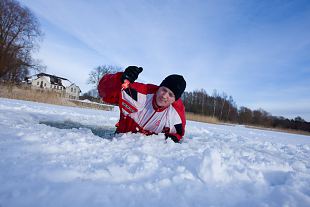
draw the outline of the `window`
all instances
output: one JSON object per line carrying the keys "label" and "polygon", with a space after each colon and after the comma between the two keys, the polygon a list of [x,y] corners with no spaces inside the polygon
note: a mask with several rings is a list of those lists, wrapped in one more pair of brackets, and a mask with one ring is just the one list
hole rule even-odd
{"label": "window", "polygon": [[44,83],[45,88],[46,87],[46,83]]}
{"label": "window", "polygon": [[39,82],[37,82],[37,85],[39,85]]}
{"label": "window", "polygon": [[76,89],[74,89],[74,93],[76,93]]}
{"label": "window", "polygon": [[71,92],[73,92],[73,88],[71,88]]}

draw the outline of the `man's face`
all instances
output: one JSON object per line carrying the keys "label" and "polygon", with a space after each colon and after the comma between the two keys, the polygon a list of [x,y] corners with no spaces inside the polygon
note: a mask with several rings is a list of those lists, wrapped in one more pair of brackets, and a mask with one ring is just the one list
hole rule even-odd
{"label": "man's face", "polygon": [[173,103],[175,101],[175,97],[173,92],[168,88],[163,86],[161,86],[156,93],[156,104],[160,107],[166,107]]}

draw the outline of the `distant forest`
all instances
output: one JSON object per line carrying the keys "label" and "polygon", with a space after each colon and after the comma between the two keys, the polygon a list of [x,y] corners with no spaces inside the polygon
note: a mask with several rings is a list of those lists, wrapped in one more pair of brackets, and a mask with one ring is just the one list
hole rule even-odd
{"label": "distant forest", "polygon": [[192,92],[185,92],[182,96],[182,100],[185,106],[187,112],[191,112],[195,114],[203,115],[207,116],[216,117],[219,121],[234,123],[266,127],[289,129],[306,131],[310,132],[310,122],[306,122],[303,118],[299,117],[299,116],[293,119],[289,119],[281,116],[273,116],[268,112],[262,109],[252,110],[246,107],[241,106],[239,110],[231,95],[228,97],[225,93],[219,94],[215,89],[212,95],[208,95],[204,89],[196,90]]}

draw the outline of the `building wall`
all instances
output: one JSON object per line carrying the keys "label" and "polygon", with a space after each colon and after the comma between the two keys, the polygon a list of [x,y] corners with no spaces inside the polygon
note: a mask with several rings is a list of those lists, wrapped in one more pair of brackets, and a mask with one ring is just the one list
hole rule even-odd
{"label": "building wall", "polygon": [[32,81],[31,86],[32,84],[32,87],[47,89],[49,89],[51,86],[50,82],[43,76],[41,77],[40,77]]}
{"label": "building wall", "polygon": [[60,86],[52,84],[51,85],[50,89],[55,91],[59,91],[60,92],[65,91],[65,88],[62,86]]}
{"label": "building wall", "polygon": [[80,89],[79,87],[74,84],[70,85],[70,86],[66,88],[66,97],[72,99],[79,99]]}

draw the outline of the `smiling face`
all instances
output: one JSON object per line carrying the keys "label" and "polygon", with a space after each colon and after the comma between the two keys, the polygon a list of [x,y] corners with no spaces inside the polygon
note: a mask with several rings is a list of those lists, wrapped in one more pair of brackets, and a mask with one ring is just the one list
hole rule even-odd
{"label": "smiling face", "polygon": [[166,107],[173,103],[175,100],[175,96],[173,92],[168,88],[163,86],[161,86],[156,93],[156,104],[160,107]]}

